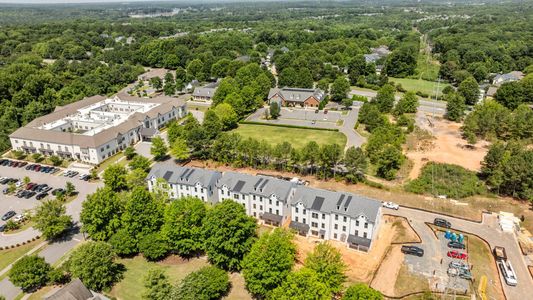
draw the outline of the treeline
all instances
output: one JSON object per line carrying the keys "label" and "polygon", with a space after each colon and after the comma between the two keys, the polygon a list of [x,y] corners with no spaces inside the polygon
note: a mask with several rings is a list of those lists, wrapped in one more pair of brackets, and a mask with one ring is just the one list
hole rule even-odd
{"label": "treeline", "polygon": [[[301,149],[295,148],[288,142],[271,145],[262,139],[262,141],[251,138],[244,139],[239,134],[230,132],[223,132],[225,118],[215,112],[225,104],[221,104],[214,109],[208,110],[202,126],[191,116],[181,126],[176,123],[171,123],[168,128],[168,138],[171,145],[171,151],[174,157],[189,157],[201,159],[210,159],[227,164],[231,164],[240,167],[250,166],[249,167],[289,171],[301,174],[313,174],[320,178],[329,178],[333,176],[345,179],[350,182],[357,182],[363,180],[367,165],[367,155],[359,148],[350,147],[346,152],[337,144],[331,144],[320,146],[315,142],[311,141]],[[186,152],[185,156],[179,155]]]}
{"label": "treeline", "polygon": [[8,136],[12,132],[35,118],[51,112],[58,106],[64,105],[88,96],[99,94],[107,94],[116,92],[126,84],[136,79],[143,69],[129,64],[104,64],[95,60],[71,61],[60,59],[50,64],[43,63],[42,58],[33,54],[18,56],[0,69],[0,151],[4,151],[10,147]]}
{"label": "treeline", "polygon": [[[405,93],[401,99],[395,104],[395,88],[389,84],[385,84],[378,92],[375,98],[368,102],[364,103],[360,110],[359,115],[358,124],[363,124],[370,135],[365,146],[365,151],[370,161],[375,167],[377,176],[390,180],[394,179],[398,170],[406,159],[402,151],[402,146],[405,142],[405,135],[414,130],[414,119],[412,114],[416,113],[418,105],[418,98],[414,93],[410,92]],[[389,115],[394,115],[394,122],[390,121]]]}

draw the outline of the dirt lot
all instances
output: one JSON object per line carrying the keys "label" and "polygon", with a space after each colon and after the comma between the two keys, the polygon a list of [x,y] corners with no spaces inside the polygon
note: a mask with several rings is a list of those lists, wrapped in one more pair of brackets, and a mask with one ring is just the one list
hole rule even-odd
{"label": "dirt lot", "polygon": [[468,169],[476,171],[480,169],[482,160],[487,152],[489,143],[485,141],[478,141],[473,148],[466,148],[467,143],[466,140],[462,139],[460,130],[461,124],[445,120],[439,117],[426,117],[423,112],[418,112],[416,119],[416,123],[421,129],[425,129],[432,133],[435,138],[431,141],[431,145],[426,145],[423,147],[412,147],[419,149],[408,150],[406,154],[409,159],[413,162],[413,167],[409,174],[409,178],[414,179],[419,175],[421,169],[426,162],[431,161],[454,164],[462,166]]}

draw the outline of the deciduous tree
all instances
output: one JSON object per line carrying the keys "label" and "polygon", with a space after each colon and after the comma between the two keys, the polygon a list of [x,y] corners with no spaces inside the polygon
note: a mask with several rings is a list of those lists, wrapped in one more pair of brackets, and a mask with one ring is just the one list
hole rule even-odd
{"label": "deciduous tree", "polygon": [[331,292],[325,284],[319,280],[318,276],[314,271],[307,268],[303,268],[295,272],[290,273],[282,285],[273,290],[271,294],[268,295],[267,299],[272,300],[306,300],[310,299],[321,300],[327,300],[331,299]]}
{"label": "deciduous tree", "polygon": [[48,280],[48,275],[52,268],[43,258],[36,255],[27,255],[16,261],[12,266],[8,273],[9,279],[15,286],[21,287],[23,291],[31,291],[45,285]]}
{"label": "deciduous tree", "polygon": [[309,254],[305,260],[305,267],[315,272],[317,276],[318,281],[323,283],[333,293],[340,293],[342,286],[346,279],[344,272],[346,270],[346,266],[343,261],[340,252],[335,248],[326,242],[324,242],[316,245],[314,250]]}
{"label": "deciduous tree", "polygon": [[126,178],[127,171],[122,165],[116,164],[112,164],[105,170],[103,176],[104,184],[112,190],[115,191],[119,191],[127,189],[127,185]]}
{"label": "deciduous tree", "polygon": [[150,269],[144,279],[144,287],[145,289],[141,297],[146,300],[166,300],[171,299],[173,288],[169,281],[168,277],[162,269],[154,268]]}
{"label": "deciduous tree", "polygon": [[206,266],[186,276],[180,283],[177,289],[177,294],[176,292],[177,299],[188,300],[212,300],[219,299],[227,293],[230,287],[229,276],[225,271],[213,266]]}
{"label": "deciduous tree", "polygon": [[83,224],[83,230],[88,233],[93,240],[102,241],[109,239],[120,227],[121,223],[120,218],[123,211],[123,204],[115,192],[108,187],[107,187],[97,189],[95,193],[88,195],[86,200],[82,204],[82,210],[80,215],[80,219]]}
{"label": "deciduous tree", "polygon": [[168,149],[164,141],[161,137],[158,136],[153,138],[152,139],[151,154],[153,155],[155,160],[160,160],[164,159],[167,155]]}
{"label": "deciduous tree", "polygon": [[34,228],[38,229],[46,239],[54,239],[59,237],[66,231],[70,228],[72,224],[72,219],[70,215],[66,215],[66,209],[63,203],[57,199],[46,201],[36,208],[35,214],[33,218],[34,223]]}
{"label": "deciduous tree", "polygon": [[373,289],[367,285],[362,283],[358,283],[351,286],[347,289],[341,300],[383,300],[383,295],[378,291]]}

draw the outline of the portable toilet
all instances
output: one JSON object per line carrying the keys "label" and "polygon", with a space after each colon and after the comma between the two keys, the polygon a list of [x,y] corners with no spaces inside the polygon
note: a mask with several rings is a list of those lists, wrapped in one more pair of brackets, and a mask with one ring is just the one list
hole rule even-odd
{"label": "portable toilet", "polygon": [[463,234],[459,234],[458,241],[458,242],[463,243],[464,239],[464,235]]}
{"label": "portable toilet", "polygon": [[451,237],[451,233],[448,229],[445,233],[445,239],[450,239]]}
{"label": "portable toilet", "polygon": [[457,239],[457,234],[456,233],[452,233],[451,236],[451,241],[455,242]]}

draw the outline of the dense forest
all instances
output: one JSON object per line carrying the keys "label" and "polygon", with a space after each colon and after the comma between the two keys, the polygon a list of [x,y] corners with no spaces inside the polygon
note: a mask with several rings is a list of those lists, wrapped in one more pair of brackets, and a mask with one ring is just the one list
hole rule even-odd
{"label": "dense forest", "polygon": [[[414,129],[414,121],[411,114],[416,111],[416,96],[408,93],[394,106],[394,93],[406,91],[400,84],[392,84],[393,78],[421,78],[449,82],[442,99],[448,101],[447,119],[464,122],[463,131],[465,139],[472,143],[481,138],[506,143],[517,140],[527,145],[533,136],[532,110],[528,106],[533,98],[533,7],[531,3],[511,2],[504,6],[493,4],[477,5],[460,2],[450,5],[429,2],[415,5],[409,1],[380,1],[369,3],[335,2],[305,2],[203,3],[182,5],[177,3],[34,6],[3,5],[0,14],[0,150],[9,149],[8,134],[36,117],[53,111],[55,107],[96,94],[111,94],[135,80],[147,66],[175,70],[174,76],[164,88],[166,94],[172,94],[193,80],[204,82],[222,79],[214,99],[216,116],[208,116],[221,121],[221,130],[233,129],[238,120],[262,106],[270,88],[275,86],[316,87],[331,92],[332,100],[341,101],[348,85],[379,90],[378,96],[362,108],[359,121],[371,135],[363,153],[376,168],[378,176],[392,180],[405,159],[401,149],[406,135]],[[480,89],[487,89],[496,74],[519,70],[526,75],[523,80],[502,84],[492,101],[476,105]],[[213,134],[197,128],[192,132],[193,138],[183,136],[196,156],[203,157],[201,141],[217,141],[217,124]],[[371,62],[364,57],[382,45],[391,53]],[[420,69],[427,62],[435,71],[429,76]],[[275,65],[275,71],[263,63],[268,56]],[[472,112],[465,116],[466,106],[472,106]],[[388,114],[395,120],[389,123]]]}

